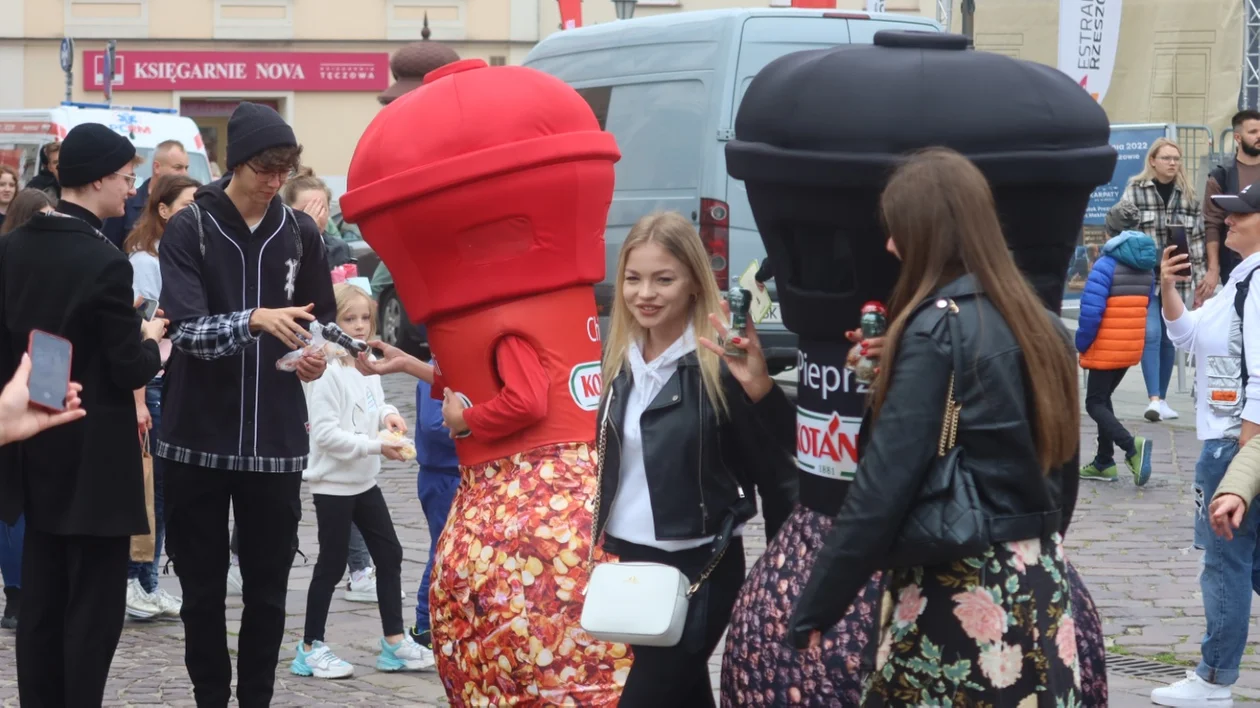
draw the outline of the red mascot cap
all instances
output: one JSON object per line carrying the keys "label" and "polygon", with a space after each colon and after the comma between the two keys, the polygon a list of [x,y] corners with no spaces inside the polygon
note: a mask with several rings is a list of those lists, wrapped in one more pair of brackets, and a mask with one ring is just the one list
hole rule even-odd
{"label": "red mascot cap", "polygon": [[602,130],[587,101],[561,80],[528,67],[489,67],[479,58],[450,63],[426,75],[423,85],[387,105],[371,123],[356,147],[340,204],[347,221],[356,224],[390,270],[407,313],[418,322],[480,306],[602,280],[605,272],[604,230],[613,190],[614,166],[621,156],[612,135]]}

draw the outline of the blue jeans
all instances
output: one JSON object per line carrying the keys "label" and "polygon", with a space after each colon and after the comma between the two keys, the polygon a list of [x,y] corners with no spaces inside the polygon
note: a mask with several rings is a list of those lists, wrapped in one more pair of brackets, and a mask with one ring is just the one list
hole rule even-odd
{"label": "blue jeans", "polygon": [[1200,581],[1205,613],[1206,630],[1201,645],[1202,658],[1196,673],[1205,680],[1218,685],[1232,685],[1238,680],[1240,663],[1247,641],[1253,591],[1260,591],[1260,505],[1252,505],[1230,542],[1212,532],[1208,516],[1210,502],[1238,449],[1237,440],[1218,439],[1205,441],[1196,467],[1194,488],[1196,507],[1194,534],[1196,547],[1204,551]]}
{"label": "blue jeans", "polygon": [[[153,466],[155,526],[154,560],[150,562],[141,562],[131,561],[128,570],[128,579],[138,579],[146,592],[154,592],[158,586],[158,577],[165,533],[163,493],[163,460],[155,455],[152,459]],[[152,429],[150,433],[150,454],[154,451],[157,441],[156,431],[160,430],[162,393],[162,381],[158,379],[147,384],[145,396],[147,407],[152,419]]]}
{"label": "blue jeans", "polygon": [[417,492],[430,532],[431,543],[427,564],[417,593],[416,616],[416,628],[419,633],[430,629],[429,591],[434,564],[435,551],[447,520],[448,515],[460,483],[458,468],[434,468],[426,469],[421,467],[417,479]]}
{"label": "blue jeans", "polygon": [[1148,307],[1144,347],[1141,359],[1141,367],[1148,396],[1157,396],[1161,399],[1166,399],[1171,378],[1176,359],[1176,351],[1167,334],[1167,329],[1161,313],[1161,302],[1158,295],[1151,298]]}
{"label": "blue jeans", "polygon": [[19,516],[18,520],[12,527],[0,522],[0,575],[6,588],[21,588],[21,573],[25,527],[24,516]]}

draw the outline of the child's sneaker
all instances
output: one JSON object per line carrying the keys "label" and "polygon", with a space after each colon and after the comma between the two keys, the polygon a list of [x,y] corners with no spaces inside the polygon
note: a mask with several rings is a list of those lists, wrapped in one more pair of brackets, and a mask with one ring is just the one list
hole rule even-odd
{"label": "child's sneaker", "polygon": [[377,593],[377,584],[374,568],[370,567],[359,571],[353,571],[343,593],[344,599],[351,602],[374,603],[378,602]]}
{"label": "child's sneaker", "polygon": [[419,630],[417,626],[413,625],[408,631],[408,633],[414,642],[432,651],[432,637],[430,629]]}
{"label": "child's sneaker", "polygon": [[1081,467],[1079,474],[1080,478],[1111,482],[1116,480],[1118,476],[1117,466],[1113,463],[1109,465],[1101,467],[1095,461]]}
{"label": "child's sneaker", "polygon": [[1143,437],[1134,437],[1136,452],[1127,458],[1127,463],[1134,477],[1134,481],[1137,486],[1144,486],[1150,478],[1151,472],[1152,442]]}
{"label": "child's sneaker", "polygon": [[238,563],[230,565],[226,580],[227,596],[239,596],[243,595],[243,580]]}
{"label": "child's sneaker", "polygon": [[311,676],[324,679],[335,679],[351,677],[353,673],[353,665],[337,657],[325,643],[316,640],[312,645],[312,649],[308,652],[304,650],[304,642],[299,642],[296,649],[296,655],[290,666],[291,673],[300,676]]}
{"label": "child's sneaker", "polygon": [[390,645],[383,636],[380,642],[381,650],[376,666],[378,670],[390,672],[404,670],[415,671],[433,667],[435,663],[434,655],[430,650],[415,642],[408,632],[397,645]]}

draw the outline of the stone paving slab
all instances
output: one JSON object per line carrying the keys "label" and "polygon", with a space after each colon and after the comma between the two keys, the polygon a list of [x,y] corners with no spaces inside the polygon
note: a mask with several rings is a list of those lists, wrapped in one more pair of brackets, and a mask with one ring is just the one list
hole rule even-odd
{"label": "stone paving slab", "polygon": [[[1088,584],[1102,615],[1111,651],[1191,666],[1198,657],[1198,641],[1204,628],[1197,576],[1200,554],[1191,548],[1194,504],[1191,486],[1199,445],[1193,433],[1193,407],[1187,395],[1172,394],[1169,402],[1185,415],[1178,422],[1154,424],[1139,421],[1133,425],[1155,442],[1153,480],[1140,490],[1128,478],[1112,483],[1084,482],[1068,542],[1070,555]],[[356,677],[341,682],[300,679],[287,674],[293,646],[300,639],[306,591],[318,552],[313,507],[307,492],[299,538],[308,560],[298,559],[290,577],[286,647],[282,650],[274,706],[446,706],[445,698],[434,673],[388,674],[374,670],[380,628],[374,605],[350,603],[335,595],[329,616],[328,636],[342,657],[356,666]],[[128,622],[115,658],[106,696],[106,706],[192,706],[191,688],[182,664],[183,626],[174,621]],[[416,496],[414,467],[387,462],[380,481],[405,550],[404,589],[414,594],[429,548],[428,531]],[[1112,707],[1148,706],[1149,691],[1160,683],[1111,674]],[[0,631],[0,704],[17,705],[13,633]],[[1121,386],[1114,403],[1123,418],[1138,418],[1146,404],[1140,373],[1135,367]],[[1260,701],[1260,657],[1249,650],[1235,698],[1240,702]],[[386,378],[386,395],[410,421],[414,418],[414,386],[403,377]],[[764,549],[763,528],[756,522],[745,536],[749,567]],[[234,647],[240,614],[240,597],[229,598],[229,644]],[[1093,424],[1085,419],[1082,428],[1083,450],[1092,453]],[[179,581],[171,574],[161,578],[163,587],[179,595]],[[404,617],[410,621],[414,608],[414,596],[404,602]],[[714,657],[710,665],[716,690],[720,657]],[[1253,626],[1260,611],[1253,610]]]}

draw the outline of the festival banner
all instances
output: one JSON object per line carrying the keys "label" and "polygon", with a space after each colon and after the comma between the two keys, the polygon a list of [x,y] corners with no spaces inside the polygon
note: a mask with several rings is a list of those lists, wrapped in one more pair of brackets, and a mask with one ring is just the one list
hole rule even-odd
{"label": "festival banner", "polygon": [[574,29],[582,26],[581,7],[581,0],[558,0],[562,29]]}
{"label": "festival banner", "polygon": [[1118,47],[1122,0],[1060,0],[1058,62],[1058,69],[1072,78],[1099,102],[1104,99],[1112,77]]}

